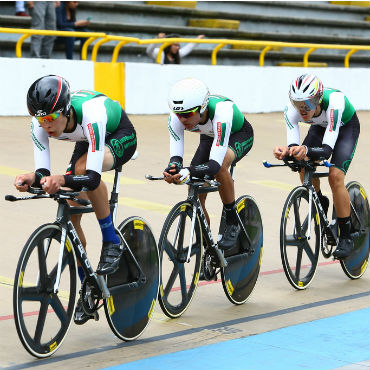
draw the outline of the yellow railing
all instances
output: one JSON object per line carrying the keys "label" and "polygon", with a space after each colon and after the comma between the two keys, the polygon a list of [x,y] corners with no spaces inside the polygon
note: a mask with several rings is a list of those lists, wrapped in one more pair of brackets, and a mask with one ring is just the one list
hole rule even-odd
{"label": "yellow railing", "polygon": [[121,48],[128,43],[135,43],[141,45],[156,44],[160,44],[156,62],[161,64],[161,56],[164,49],[173,43],[181,43],[216,44],[211,55],[211,61],[212,65],[217,65],[217,54],[225,45],[250,46],[262,48],[259,58],[259,66],[264,66],[265,57],[266,53],[274,47],[308,49],[303,56],[303,66],[307,67],[309,64],[308,58],[311,53],[318,49],[345,50],[349,50],[344,59],[344,66],[348,69],[350,57],[356,52],[362,50],[370,51],[370,46],[358,45],[342,45],[324,44],[302,43],[277,42],[271,41],[236,40],[222,39],[205,39],[183,38],[161,38],[140,40],[140,39],[132,37],[116,36],[98,32],[84,32],[54,31],[27,29],[5,28],[0,27],[0,33],[22,34],[16,44],[16,57],[22,57],[22,45],[25,39],[33,35],[59,36],[66,37],[84,37],[88,38],[83,47],[81,57],[83,60],[87,60],[87,51],[90,44],[98,39],[101,39],[95,43],[92,50],[91,60],[96,61],[98,51],[101,45],[111,41],[119,41],[113,50],[112,59],[112,63],[116,62]]}
{"label": "yellow railing", "polygon": [[370,50],[370,46],[356,45],[342,45],[324,44],[302,43],[277,42],[271,41],[236,40],[220,39],[203,39],[181,38],[168,38],[166,39],[140,40],[140,44],[149,44],[153,43],[162,44],[159,48],[159,50],[156,61],[157,63],[161,63],[161,54],[165,48],[173,43],[178,43],[183,42],[190,43],[217,44],[217,46],[213,49],[211,57],[212,65],[217,65],[217,54],[220,49],[227,45],[249,46],[260,47],[262,48],[259,59],[259,65],[264,67],[264,60],[267,52],[274,47],[289,48],[297,48],[308,49],[303,56],[303,66],[308,67],[308,56],[314,51],[318,49],[325,49],[348,50],[350,51],[344,56],[344,65],[347,69],[349,66],[349,57],[359,50]]}

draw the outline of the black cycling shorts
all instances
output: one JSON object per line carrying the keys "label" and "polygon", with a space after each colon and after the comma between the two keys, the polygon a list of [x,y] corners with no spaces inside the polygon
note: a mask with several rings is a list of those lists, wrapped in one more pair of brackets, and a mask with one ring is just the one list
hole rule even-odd
{"label": "black cycling shorts", "polygon": [[[355,152],[360,131],[360,124],[356,113],[355,112],[351,119],[345,125],[340,127],[338,136],[331,157],[331,163],[337,168],[341,170],[345,173],[347,173],[349,167]],[[318,125],[315,125],[310,127],[307,135],[302,144],[308,147],[321,147],[326,128]]]}
{"label": "black cycling shorts", "polygon": [[[137,145],[136,131],[135,130],[125,111],[122,110],[120,122],[115,132],[105,137],[105,144],[111,151],[114,161],[112,169],[114,169],[129,161],[135,152]],[[89,143],[84,141],[76,142],[67,173],[74,174],[75,165],[78,159],[88,151]]]}
{"label": "black cycling shorts", "polygon": [[[244,124],[241,129],[237,132],[231,134],[229,138],[228,147],[235,153],[235,157],[234,164],[241,160],[250,150],[252,147],[254,138],[253,129],[250,123],[245,119]],[[194,166],[202,164],[209,161],[209,157],[211,149],[214,139],[213,137],[202,134],[200,136],[200,142],[196,152],[191,162],[191,165]]]}

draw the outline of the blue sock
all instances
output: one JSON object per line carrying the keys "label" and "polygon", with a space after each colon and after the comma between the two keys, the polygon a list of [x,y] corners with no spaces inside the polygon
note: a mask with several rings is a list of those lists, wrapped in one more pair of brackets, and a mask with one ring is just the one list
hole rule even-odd
{"label": "blue sock", "polygon": [[78,266],[78,273],[81,283],[82,283],[85,277],[85,274],[83,269],[82,266]]}
{"label": "blue sock", "polygon": [[98,220],[99,223],[101,228],[103,238],[103,242],[112,242],[117,245],[120,241],[118,237],[115,232],[111,218],[111,217],[110,213],[109,216],[104,219]]}

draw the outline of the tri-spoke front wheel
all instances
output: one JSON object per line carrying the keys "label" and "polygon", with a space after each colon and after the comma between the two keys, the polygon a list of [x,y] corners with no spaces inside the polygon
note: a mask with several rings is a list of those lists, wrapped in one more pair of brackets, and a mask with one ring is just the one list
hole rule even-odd
{"label": "tri-spoke front wheel", "polygon": [[280,248],[283,267],[287,278],[290,284],[296,289],[301,290],[307,288],[313,279],[316,272],[320,249],[321,237],[320,219],[316,204],[312,200],[311,211],[311,217],[309,217],[309,191],[304,187],[297,187],[289,194],[284,206],[281,220],[280,237]]}
{"label": "tri-spoke front wheel", "polygon": [[19,260],[15,276],[13,296],[13,304],[15,324],[20,340],[27,351],[36,357],[41,358],[50,356],[59,348],[68,332],[72,320],[76,297],[77,286],[75,257],[71,242],[68,237],[63,247],[62,261],[60,265],[60,281],[55,292],[55,286],[58,274],[58,263],[60,255],[61,230],[59,226],[54,224],[45,224],[37,229],[31,236],[24,247]]}
{"label": "tri-spoke front wheel", "polygon": [[[193,207],[191,203],[185,201],[176,204],[167,217],[164,224],[159,241],[161,277],[160,285],[159,302],[164,313],[171,318],[176,318],[183,314],[189,305],[194,295],[198,282],[201,263],[202,251],[202,237],[200,221],[197,215],[195,215],[193,232],[192,234]],[[191,248],[189,263],[187,260],[189,248]]]}

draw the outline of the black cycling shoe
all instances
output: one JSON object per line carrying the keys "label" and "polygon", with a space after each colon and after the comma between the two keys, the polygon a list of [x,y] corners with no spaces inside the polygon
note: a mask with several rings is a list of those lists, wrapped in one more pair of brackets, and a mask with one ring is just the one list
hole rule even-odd
{"label": "black cycling shoe", "polygon": [[115,244],[112,242],[103,242],[103,245],[101,253],[100,261],[97,268],[96,273],[99,275],[105,275],[112,274],[117,271],[123,250],[123,244]]}
{"label": "black cycling shoe", "polygon": [[319,199],[326,216],[327,216],[330,202],[328,197],[324,196],[323,194]]}
{"label": "black cycling shoe", "polygon": [[237,225],[230,224],[226,224],[225,229],[225,230],[221,239],[218,243],[218,247],[223,250],[232,248],[235,244],[238,238],[241,229],[239,224]]}
{"label": "black cycling shoe", "polygon": [[77,303],[76,306],[74,314],[74,320],[75,324],[80,325],[81,325],[85,324],[88,320],[92,319],[99,320],[99,317],[98,312],[95,312],[95,314],[91,314],[91,315],[85,313],[85,312],[83,309],[81,301],[81,298],[79,298]]}
{"label": "black cycling shoe", "polygon": [[337,259],[341,260],[346,258],[349,256],[353,249],[354,245],[354,243],[352,239],[344,239],[340,238],[339,241],[338,245],[336,249],[333,254],[334,258]]}

